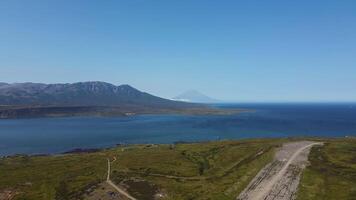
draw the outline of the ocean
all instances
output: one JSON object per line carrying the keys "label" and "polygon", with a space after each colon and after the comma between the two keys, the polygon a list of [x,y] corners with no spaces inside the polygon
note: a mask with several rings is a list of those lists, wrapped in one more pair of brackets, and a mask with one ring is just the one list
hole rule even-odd
{"label": "ocean", "polygon": [[111,147],[120,144],[155,143],[193,142],[229,139],[264,138],[313,136],[322,137],[335,137],[356,136],[356,103],[254,103],[246,104],[219,104],[213,105],[220,108],[227,109],[242,108],[250,111],[232,115],[209,115],[201,116],[179,115],[143,115],[124,117],[83,117],[59,118],[13,119],[0,120],[0,156],[19,154],[52,154],[65,152],[78,148],[86,149]]}

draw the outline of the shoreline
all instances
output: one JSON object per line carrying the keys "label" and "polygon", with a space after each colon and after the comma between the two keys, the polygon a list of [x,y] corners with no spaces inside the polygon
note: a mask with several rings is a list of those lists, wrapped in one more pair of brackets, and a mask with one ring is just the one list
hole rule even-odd
{"label": "shoreline", "polygon": [[225,141],[234,142],[238,142],[261,141],[282,140],[289,141],[312,140],[318,141],[341,140],[345,139],[348,140],[356,140],[356,137],[345,136],[341,137],[306,137],[300,136],[302,137],[277,137],[267,138],[269,137],[261,138],[254,138],[232,139],[211,140],[191,141],[178,141],[171,143],[143,143],[117,144],[110,146],[99,148],[77,148],[75,147],[64,151],[53,153],[35,153],[31,154],[22,153],[18,153],[6,155],[0,155],[0,160],[1,158],[24,157],[31,157],[54,156],[60,156],[73,155],[86,154],[95,153],[103,151],[111,150],[122,147],[126,147],[143,146],[148,147],[164,145],[163,146],[169,145],[190,144],[199,144],[219,142],[227,142]]}
{"label": "shoreline", "polygon": [[35,119],[60,118],[83,117],[126,117],[144,115],[190,115],[198,116],[201,115],[226,115],[237,114],[245,112],[254,112],[253,109],[225,108],[216,107],[209,105],[205,105],[201,107],[185,108],[156,108],[152,107],[146,108],[147,107],[130,108],[114,106],[0,106],[0,120],[15,119]]}

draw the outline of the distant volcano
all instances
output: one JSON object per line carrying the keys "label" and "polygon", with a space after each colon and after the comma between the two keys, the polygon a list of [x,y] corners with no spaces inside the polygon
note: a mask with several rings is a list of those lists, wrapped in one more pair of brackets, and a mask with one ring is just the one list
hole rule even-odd
{"label": "distant volcano", "polygon": [[180,101],[188,102],[203,103],[216,103],[220,101],[216,99],[214,99],[199,92],[195,90],[189,90],[173,98],[173,100]]}

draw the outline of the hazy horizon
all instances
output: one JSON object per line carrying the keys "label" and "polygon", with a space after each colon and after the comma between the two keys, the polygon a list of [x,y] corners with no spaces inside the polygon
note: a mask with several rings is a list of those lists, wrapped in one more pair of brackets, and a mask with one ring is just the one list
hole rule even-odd
{"label": "hazy horizon", "polygon": [[70,83],[88,81],[105,81],[116,85],[128,84],[140,90],[165,98],[172,98],[188,90],[196,90],[212,98],[230,102],[356,102],[356,56],[356,11],[356,1],[300,1],[296,2],[276,1],[263,2],[259,1],[166,1],[160,0],[152,2],[136,0],[132,1],[108,1],[99,3],[84,1],[51,1],[39,0],[33,1],[5,0],[0,2],[0,82],[9,82]]}

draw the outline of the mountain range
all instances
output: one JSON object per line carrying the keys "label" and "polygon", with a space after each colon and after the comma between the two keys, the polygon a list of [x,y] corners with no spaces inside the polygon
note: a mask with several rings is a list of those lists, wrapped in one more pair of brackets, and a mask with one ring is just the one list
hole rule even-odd
{"label": "mountain range", "polygon": [[189,114],[215,112],[216,110],[201,104],[190,103],[170,100],[158,97],[138,90],[128,85],[121,85],[117,86],[109,83],[96,81],[84,82],[60,84],[28,83],[15,83],[11,84],[5,83],[0,83],[0,118],[44,117],[61,116],[90,116],[94,115],[107,116],[127,115],[153,113],[191,113]]}
{"label": "mountain range", "polygon": [[27,105],[38,106],[117,106],[126,104],[153,106],[173,106],[175,107],[188,106],[188,104],[173,101],[154,96],[144,92],[142,92],[128,85],[122,85],[116,86],[112,84],[103,82],[94,81],[92,82],[81,82],[70,84],[54,84],[32,83],[16,83],[14,84],[0,83],[0,105],[21,105],[29,106]]}

